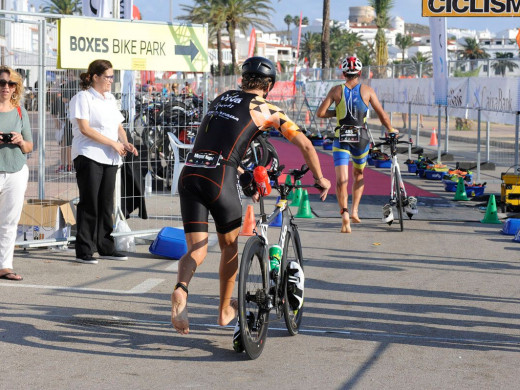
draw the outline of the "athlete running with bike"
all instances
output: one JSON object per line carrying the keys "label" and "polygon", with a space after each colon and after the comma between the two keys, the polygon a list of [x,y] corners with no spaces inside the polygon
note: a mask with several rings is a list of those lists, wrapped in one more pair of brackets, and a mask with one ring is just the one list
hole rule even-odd
{"label": "athlete running with bike", "polygon": [[[332,87],[316,112],[317,116],[321,118],[337,118],[337,124],[333,144],[333,154],[336,177],[336,194],[342,218],[342,233],[351,233],[350,217],[354,223],[361,223],[358,210],[364,187],[364,181],[363,170],[366,165],[370,144],[370,138],[366,124],[366,118],[370,103],[378,116],[383,126],[390,132],[398,133],[398,129],[393,129],[389,118],[383,109],[374,91],[370,86],[360,83],[359,78],[361,74],[362,64],[358,58],[353,56],[343,59],[341,67],[346,80],[345,84]],[[348,206],[348,165],[352,157],[354,182],[352,188],[352,207],[350,216]],[[334,103],[336,109],[328,109]]]}
{"label": "athlete running with bike", "polygon": [[238,267],[238,235],[242,220],[242,209],[238,187],[237,169],[251,141],[266,128],[273,127],[282,133],[285,138],[298,147],[315,178],[315,183],[322,188],[320,195],[324,201],[331,183],[323,177],[317,153],[309,140],[281,109],[265,100],[267,94],[273,87],[276,80],[276,68],[270,60],[260,57],[251,57],[245,61],[242,67],[242,81],[241,90],[230,90],[217,97],[212,103],[198,130],[192,153],[188,154],[186,165],[181,174],[178,185],[181,205],[181,210],[188,251],[179,261],[177,283],[171,297],[172,305],[172,323],[179,334],[187,334],[189,330],[187,307],[188,285],[198,266],[202,264],[207,254],[208,236],[208,216],[210,212],[215,222],[221,253],[219,273],[220,285],[220,297],[218,325],[226,325],[237,315],[237,301],[231,299]]}

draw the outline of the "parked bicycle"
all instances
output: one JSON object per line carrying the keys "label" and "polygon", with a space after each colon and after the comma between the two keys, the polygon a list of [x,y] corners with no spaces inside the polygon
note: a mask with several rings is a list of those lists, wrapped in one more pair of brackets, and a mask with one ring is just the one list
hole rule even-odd
{"label": "parked bicycle", "polygon": [[406,213],[410,220],[417,212],[417,199],[412,196],[408,196],[406,190],[404,182],[402,179],[400,168],[397,155],[397,144],[406,144],[411,145],[412,141],[398,140],[398,135],[395,133],[391,133],[378,139],[385,141],[374,145],[375,148],[384,145],[388,145],[390,148],[391,162],[391,167],[390,171],[391,181],[390,198],[389,203],[383,206],[383,221],[391,225],[394,220],[394,216],[392,208],[395,207],[397,211],[400,227],[400,231],[404,230],[403,221],[403,213]]}
{"label": "parked bicycle", "polygon": [[[270,312],[274,309],[279,320],[283,315],[289,335],[296,335],[299,331],[303,313],[303,259],[301,242],[297,227],[287,201],[288,194],[295,188],[312,187],[308,185],[278,184],[278,178],[284,166],[268,174],[274,183],[273,187],[277,189],[280,194],[280,199],[271,215],[266,215],[263,198],[260,196],[260,215],[254,235],[246,242],[240,263],[238,291],[238,325],[235,330],[233,341],[233,346],[236,352],[245,351],[249,358],[255,359],[261,354],[266,342]],[[277,217],[281,214],[281,224],[278,245],[281,249],[281,257],[278,270],[270,268],[269,247],[267,232],[270,225]],[[305,164],[300,170],[293,170],[289,172],[294,183],[305,175],[309,169]]]}

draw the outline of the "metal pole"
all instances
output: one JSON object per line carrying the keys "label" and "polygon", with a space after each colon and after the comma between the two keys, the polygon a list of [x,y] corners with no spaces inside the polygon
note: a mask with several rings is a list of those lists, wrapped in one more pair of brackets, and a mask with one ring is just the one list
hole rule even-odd
{"label": "metal pole", "polygon": [[444,149],[446,154],[448,153],[449,141],[449,121],[448,110],[448,106],[445,106],[445,113],[446,117],[445,122],[445,140]]}
{"label": "metal pole", "polygon": [[419,130],[420,124],[420,114],[417,114],[416,116],[417,120],[416,131],[416,141],[415,143],[417,147],[419,144],[419,136],[420,128]]}
{"label": "metal pole", "polygon": [[481,154],[481,147],[480,143],[481,139],[481,110],[482,109],[478,108],[478,118],[477,147],[477,182],[480,182],[480,174]]}
{"label": "metal pole", "polygon": [[440,137],[441,131],[441,105],[438,105],[438,120],[437,139],[438,144],[437,149],[437,159],[438,163],[441,163],[441,135]]}
{"label": "metal pole", "polygon": [[491,122],[487,121],[486,126],[486,162],[489,162],[490,160],[490,123]]}
{"label": "metal pole", "polygon": [[515,155],[514,159],[515,165],[515,175],[518,171],[519,165],[519,147],[520,119],[520,111],[517,111],[516,115],[515,134]]}
{"label": "metal pole", "polygon": [[38,139],[38,157],[39,161],[38,182],[38,199],[45,199],[45,144],[46,126],[45,122],[46,104],[46,96],[47,92],[45,62],[45,46],[46,42],[45,38],[46,22],[44,19],[40,21],[38,28],[39,40],[38,50],[39,48],[39,56],[38,95],[38,122],[39,126]]}
{"label": "metal pole", "polygon": [[207,72],[203,74],[204,89],[203,104],[203,115],[204,117],[207,113],[208,107],[208,96],[209,92],[208,81],[208,74]]}
{"label": "metal pole", "polygon": [[411,139],[411,120],[412,114],[411,116],[412,109],[411,105],[413,104],[410,102],[408,104],[408,138]]}

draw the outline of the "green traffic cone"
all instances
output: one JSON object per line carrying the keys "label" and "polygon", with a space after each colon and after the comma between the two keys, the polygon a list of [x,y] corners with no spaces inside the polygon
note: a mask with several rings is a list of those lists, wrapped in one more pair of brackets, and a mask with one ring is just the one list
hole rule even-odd
{"label": "green traffic cone", "polygon": [[465,189],[464,179],[461,176],[458,181],[456,192],[454,199],[456,201],[465,201],[469,200]]}
{"label": "green traffic cone", "polygon": [[495,197],[494,195],[490,195],[486,211],[484,218],[480,221],[481,223],[492,224],[501,224],[501,222],[498,218]]}
{"label": "green traffic cone", "polygon": [[290,206],[292,206],[299,207],[300,205],[303,193],[302,188],[297,188],[294,192]]}
{"label": "green traffic cone", "polygon": [[[289,194],[287,198],[289,200],[293,200],[296,190],[293,188]],[[295,183],[295,186],[301,185],[301,181],[299,180],[298,179]],[[295,206],[299,206],[299,203],[295,205]],[[290,178],[289,174],[288,177]],[[286,181],[287,183],[287,178]],[[291,184],[290,182],[289,184]]]}
{"label": "green traffic cone", "polygon": [[285,180],[285,184],[287,185],[291,185],[292,183],[291,175],[289,174],[288,173]]}
{"label": "green traffic cone", "polygon": [[299,208],[297,213],[294,218],[315,218],[315,216],[313,215],[311,210],[309,198],[307,190],[304,190],[303,193]]}

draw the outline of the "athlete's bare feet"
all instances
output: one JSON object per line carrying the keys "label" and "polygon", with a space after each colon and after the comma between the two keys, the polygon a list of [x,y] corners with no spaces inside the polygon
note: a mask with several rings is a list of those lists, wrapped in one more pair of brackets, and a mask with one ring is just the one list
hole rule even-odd
{"label": "athlete's bare feet", "polygon": [[342,224],[341,233],[351,233],[350,220],[349,214],[348,212],[344,212],[342,215]]}
{"label": "athlete's bare feet", "polygon": [[218,324],[218,325],[223,326],[227,325],[237,316],[238,312],[238,302],[236,299],[232,299],[231,298],[230,303],[228,306],[223,308],[219,315]]}
{"label": "athlete's bare feet", "polygon": [[353,212],[351,216],[350,217],[350,218],[353,224],[354,223],[361,223],[361,219],[359,218],[358,214]]}
{"label": "athlete's bare feet", "polygon": [[187,293],[180,288],[176,288],[171,295],[172,308],[171,315],[171,320],[172,324],[178,333],[183,334],[189,334],[189,324],[187,308]]}

